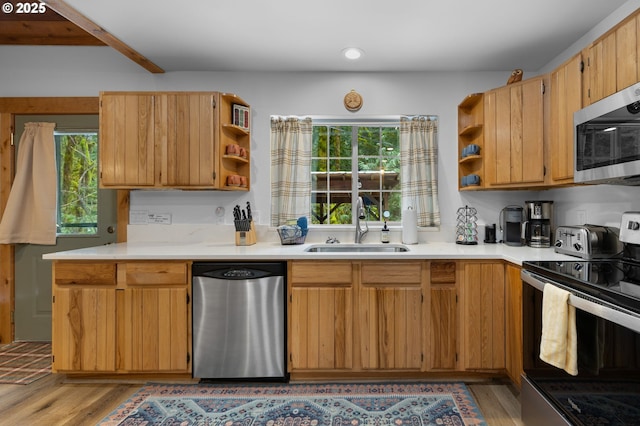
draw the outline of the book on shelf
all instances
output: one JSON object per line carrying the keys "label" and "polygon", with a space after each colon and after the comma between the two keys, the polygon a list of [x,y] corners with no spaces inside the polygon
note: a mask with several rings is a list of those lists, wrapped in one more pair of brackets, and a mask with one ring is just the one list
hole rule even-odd
{"label": "book on shelf", "polygon": [[249,107],[243,105],[237,104],[232,104],[232,124],[240,127],[244,129],[249,130],[250,126],[250,111]]}

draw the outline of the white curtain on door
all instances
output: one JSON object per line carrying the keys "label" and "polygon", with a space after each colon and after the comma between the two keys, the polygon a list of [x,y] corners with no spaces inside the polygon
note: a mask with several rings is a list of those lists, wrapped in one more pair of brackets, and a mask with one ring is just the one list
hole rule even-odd
{"label": "white curtain on door", "polygon": [[15,177],[3,216],[0,225],[0,244],[28,243],[46,245],[56,245],[56,212],[57,178],[54,137],[55,123],[26,123],[24,132],[19,142]]}
{"label": "white curtain on door", "polygon": [[440,216],[437,185],[437,136],[438,132],[437,119],[426,116],[416,116],[414,117],[401,117],[400,124],[400,152],[402,207],[403,211],[410,206],[416,210],[418,226],[440,226]]}
{"label": "white curtain on door", "polygon": [[284,224],[289,220],[310,216],[311,210],[311,164],[312,142],[312,118],[282,117],[271,117],[271,134],[270,138],[271,152],[271,226],[278,226]]}

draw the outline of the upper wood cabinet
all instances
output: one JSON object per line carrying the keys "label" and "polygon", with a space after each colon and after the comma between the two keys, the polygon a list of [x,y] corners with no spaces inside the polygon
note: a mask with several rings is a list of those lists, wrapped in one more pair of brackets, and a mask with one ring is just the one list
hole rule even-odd
{"label": "upper wood cabinet", "polygon": [[[573,114],[578,110],[640,81],[640,8],[551,73],[488,91],[482,94],[471,94],[458,106],[458,161],[459,179],[470,174],[477,174],[480,178],[478,185],[459,185],[459,190],[488,189],[542,189],[558,185],[573,185],[574,155],[574,134]],[[481,146],[481,155],[464,159],[461,150],[471,142]],[[548,79],[550,96],[546,96],[539,88],[544,86]],[[480,109],[476,104],[480,98],[484,106]]]}
{"label": "upper wood cabinet", "polygon": [[551,167],[551,183],[556,184],[573,183],[574,157],[574,135],[573,114],[582,108],[582,54],[578,54],[552,72],[550,76],[550,112],[548,153],[547,157],[550,161]]}
{"label": "upper wood cabinet", "polygon": [[156,155],[160,161],[159,185],[173,187],[211,187],[217,185],[216,166],[217,154],[216,119],[215,108],[216,102],[216,95],[211,93],[163,93],[155,95],[155,116],[156,140],[158,151]]}
{"label": "upper wood cabinet", "polygon": [[[172,188],[248,190],[250,177],[250,133],[248,129],[232,124],[233,105],[249,106],[236,95],[214,92],[101,92],[100,97],[100,186],[107,188],[144,188],[157,187]],[[232,144],[242,148],[243,155],[227,155],[227,146]],[[229,175],[245,176],[242,181],[227,185]]]}
{"label": "upper wood cabinet", "polygon": [[640,67],[638,67],[638,57],[639,53],[638,38],[639,28],[638,12],[635,12],[598,39],[587,48],[585,62],[589,76],[583,103],[586,106],[640,81]]}
{"label": "upper wood cabinet", "polygon": [[100,93],[99,161],[100,177],[100,187],[153,187],[156,183],[156,169],[155,165],[156,145],[154,114],[154,98],[153,94],[129,93]]}
{"label": "upper wood cabinet", "polygon": [[545,176],[544,151],[544,109],[545,77],[536,77],[492,90],[484,94],[484,187],[520,187],[539,186],[544,183]]}

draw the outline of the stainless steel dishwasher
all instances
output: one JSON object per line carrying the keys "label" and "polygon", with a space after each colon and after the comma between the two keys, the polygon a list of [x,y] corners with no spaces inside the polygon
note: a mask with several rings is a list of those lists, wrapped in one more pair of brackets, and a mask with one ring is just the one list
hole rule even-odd
{"label": "stainless steel dishwasher", "polygon": [[264,379],[287,380],[285,356],[286,337],[285,333],[286,303],[285,282],[286,263],[238,263],[196,262],[192,266],[193,299],[193,377],[204,379]]}

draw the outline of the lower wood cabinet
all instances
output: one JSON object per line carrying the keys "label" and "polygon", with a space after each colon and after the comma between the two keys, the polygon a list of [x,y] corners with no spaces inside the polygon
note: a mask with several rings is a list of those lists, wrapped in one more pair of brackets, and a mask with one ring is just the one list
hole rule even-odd
{"label": "lower wood cabinet", "polygon": [[189,320],[190,316],[189,303],[190,283],[189,264],[185,262],[135,262],[118,264],[119,277],[125,282],[126,287],[122,292],[120,306],[124,307],[118,319],[122,326],[119,331],[118,356],[120,368],[129,371],[186,371],[189,367]]}
{"label": "lower wood cabinet", "polygon": [[523,372],[523,333],[522,292],[523,283],[520,276],[521,268],[515,265],[507,264],[505,268],[506,319],[506,367],[508,376],[519,389],[521,385],[521,376]]}
{"label": "lower wood cabinet", "polygon": [[139,261],[133,262],[88,262],[56,261],[53,265],[53,370],[57,372],[80,373],[146,373],[151,372],[174,373],[187,373],[191,372],[190,353],[190,263],[182,261],[170,262]]}
{"label": "lower wood cabinet", "polygon": [[500,261],[465,261],[460,262],[462,277],[461,295],[462,303],[462,326],[464,335],[462,345],[463,369],[468,370],[500,370],[505,368],[505,294],[504,263]]}
{"label": "lower wood cabinet", "polygon": [[87,372],[116,372],[116,295],[115,279],[113,285],[106,285],[102,288],[92,288],[76,285],[72,287],[58,287],[53,290],[52,334],[53,371],[68,372],[82,371]]}
{"label": "lower wood cabinet", "polygon": [[405,262],[293,261],[289,265],[290,305],[289,331],[290,373],[319,371],[332,372],[421,370],[423,366],[423,301],[422,290],[424,261]]}
{"label": "lower wood cabinet", "polygon": [[518,318],[521,283],[516,278],[520,268],[505,265],[501,260],[427,260],[384,261],[290,261],[289,266],[289,330],[290,372],[294,378],[312,377],[316,378],[350,376],[355,377],[419,377],[438,372],[458,372],[503,375],[507,373],[516,383],[521,370],[521,339],[518,335]]}
{"label": "lower wood cabinet", "polygon": [[383,261],[374,263],[364,262],[360,263],[360,287],[358,292],[357,319],[359,343],[359,353],[363,369],[421,370],[423,362],[423,295],[422,290],[424,262],[389,262]]}
{"label": "lower wood cabinet", "polygon": [[353,366],[353,301],[352,266],[351,262],[335,261],[327,262],[297,261],[289,263],[289,293],[290,297],[289,320],[289,342],[290,358],[289,371],[300,370],[351,370]]}
{"label": "lower wood cabinet", "polygon": [[430,338],[428,342],[429,348],[429,370],[453,370],[457,369],[458,337],[458,321],[459,313],[457,304],[458,296],[457,281],[457,266],[455,261],[431,261],[430,266],[430,301],[429,334]]}

